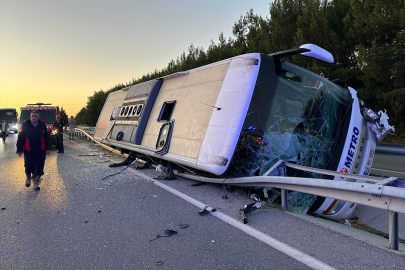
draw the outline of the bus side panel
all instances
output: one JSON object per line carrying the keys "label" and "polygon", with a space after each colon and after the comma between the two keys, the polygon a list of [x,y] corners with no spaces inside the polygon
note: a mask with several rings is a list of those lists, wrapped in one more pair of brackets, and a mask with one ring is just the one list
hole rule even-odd
{"label": "bus side panel", "polygon": [[159,132],[161,127],[166,121],[157,121],[164,102],[175,101],[176,102],[171,118],[175,120],[168,153],[174,155],[188,159],[197,159],[206,130],[209,121],[214,108],[212,107],[215,103],[224,78],[229,65],[229,61],[222,64],[196,70],[191,72],[187,75],[170,79],[164,81],[158,94],[148,120],[141,143],[141,146],[155,149]]}

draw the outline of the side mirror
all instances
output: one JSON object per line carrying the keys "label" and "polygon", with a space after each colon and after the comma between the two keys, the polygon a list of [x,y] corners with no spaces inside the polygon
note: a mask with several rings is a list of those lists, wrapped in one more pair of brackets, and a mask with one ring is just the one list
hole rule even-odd
{"label": "side mirror", "polygon": [[316,45],[312,44],[304,44],[299,47],[311,50],[310,52],[305,52],[300,54],[302,55],[315,58],[316,59],[329,63],[334,63],[334,58],[331,53],[324,49]]}

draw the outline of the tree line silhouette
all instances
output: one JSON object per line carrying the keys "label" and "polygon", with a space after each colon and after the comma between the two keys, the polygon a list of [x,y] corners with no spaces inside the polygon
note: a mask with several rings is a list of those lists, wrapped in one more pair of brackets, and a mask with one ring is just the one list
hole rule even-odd
{"label": "tree line silhouette", "polygon": [[167,67],[149,72],[141,77],[125,83],[120,83],[107,90],[95,91],[93,95],[88,98],[87,105],[80,110],[76,117],[76,123],[82,125],[95,126],[105,101],[109,93],[136,84],[165,76],[177,72],[191,69],[245,53],[258,52],[267,54],[291,48],[296,48],[303,44],[312,43],[324,48],[333,54],[335,60],[335,64],[327,64],[315,59],[299,56],[291,56],[286,60],[317,73],[324,73],[328,79],[342,79],[345,87],[350,86],[357,90],[360,98],[372,109],[386,109],[390,119],[390,124],[395,126],[398,133],[405,133],[405,0],[399,0],[321,0],[275,0],[269,4],[269,17],[264,18],[258,15],[251,9],[232,26],[233,37],[226,38],[221,32],[217,44],[212,40],[207,50],[190,44],[187,51],[168,63]]}

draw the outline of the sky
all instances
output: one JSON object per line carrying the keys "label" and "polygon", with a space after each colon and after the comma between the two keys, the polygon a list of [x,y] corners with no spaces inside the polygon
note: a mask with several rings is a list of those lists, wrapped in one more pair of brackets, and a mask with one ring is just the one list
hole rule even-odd
{"label": "sky", "polygon": [[269,16],[270,0],[208,0],[202,1],[168,0],[119,0],[0,0],[0,108],[12,107],[18,110],[29,103],[44,102],[63,107],[69,116],[75,116],[86,104],[88,97],[93,95],[95,91],[107,90],[120,83],[126,83],[156,69],[160,70],[166,67],[170,61],[175,59],[192,44],[207,50],[211,40],[218,44],[218,36],[222,31],[226,38],[232,37],[232,26],[252,8],[254,12],[264,18]]}

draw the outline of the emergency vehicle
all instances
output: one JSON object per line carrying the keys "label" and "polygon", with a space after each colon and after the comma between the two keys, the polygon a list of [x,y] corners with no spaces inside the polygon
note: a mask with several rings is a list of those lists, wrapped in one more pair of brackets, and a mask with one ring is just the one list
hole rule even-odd
{"label": "emergency vehicle", "polygon": [[[345,89],[322,76],[283,60],[285,56],[300,55],[314,58],[328,63],[334,63],[333,54],[313,44],[306,44],[298,48],[269,54],[249,53],[190,70],[177,73],[122,89],[109,94],[98,120],[94,135],[95,139],[105,144],[148,156],[152,159],[171,163],[194,173],[215,178],[262,176],[279,160],[309,167],[361,175],[369,175],[377,143],[394,128],[388,124],[388,115],[384,112],[373,113],[357,96],[357,92],[352,88]],[[355,204],[328,198],[318,197],[311,205],[309,212],[324,216],[331,219],[345,219],[355,210]],[[304,176],[302,171],[290,170],[286,174],[293,176],[325,178],[340,181],[349,181],[345,178],[308,174]]]}
{"label": "emergency vehicle", "polygon": [[27,104],[27,106],[23,107],[21,107],[21,110],[19,122],[19,130],[21,130],[22,125],[25,121],[30,120],[30,114],[33,110],[37,110],[38,111],[40,116],[39,119],[45,123],[50,136],[50,141],[52,146],[56,144],[55,138],[53,129],[53,125],[56,121],[56,116],[59,115],[59,106],[55,106],[49,103],[36,103],[34,104]]}

